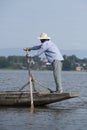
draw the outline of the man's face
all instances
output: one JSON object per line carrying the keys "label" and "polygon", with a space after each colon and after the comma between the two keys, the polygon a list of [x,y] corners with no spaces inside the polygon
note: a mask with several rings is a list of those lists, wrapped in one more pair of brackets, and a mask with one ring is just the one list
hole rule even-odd
{"label": "man's face", "polygon": [[43,43],[44,43],[45,39],[40,39],[40,42]]}

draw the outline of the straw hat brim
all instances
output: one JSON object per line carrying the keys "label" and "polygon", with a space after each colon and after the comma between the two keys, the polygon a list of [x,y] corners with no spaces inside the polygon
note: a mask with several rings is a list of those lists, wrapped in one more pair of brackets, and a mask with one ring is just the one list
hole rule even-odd
{"label": "straw hat brim", "polygon": [[38,37],[38,39],[41,39],[39,40],[44,39],[52,39],[49,37]]}

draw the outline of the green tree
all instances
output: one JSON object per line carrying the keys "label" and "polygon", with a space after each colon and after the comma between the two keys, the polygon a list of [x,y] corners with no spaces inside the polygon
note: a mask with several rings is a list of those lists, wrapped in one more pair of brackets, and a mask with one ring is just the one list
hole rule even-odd
{"label": "green tree", "polygon": [[2,56],[0,58],[0,68],[7,68],[11,65],[10,64],[8,61],[6,57]]}

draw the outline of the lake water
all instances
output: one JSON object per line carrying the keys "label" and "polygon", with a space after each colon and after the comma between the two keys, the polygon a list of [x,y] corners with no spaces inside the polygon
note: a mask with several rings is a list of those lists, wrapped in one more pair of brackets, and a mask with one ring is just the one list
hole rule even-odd
{"label": "lake water", "polygon": [[[62,73],[62,83],[64,91],[67,92],[77,91],[80,92],[80,97],[63,101],[62,102],[54,103],[45,107],[39,107],[35,108],[35,112],[33,113],[30,112],[30,108],[16,108],[0,107],[0,130],[45,130],[87,130],[87,72],[69,72],[65,71],[63,72]],[[0,91],[4,91],[17,90],[28,81],[28,72],[25,70],[0,70]],[[33,71],[32,74],[33,72],[34,77],[43,83],[44,83],[52,89],[55,90],[55,86],[53,77],[52,72],[53,71]],[[28,86],[24,89],[27,91],[28,90]],[[43,89],[37,86],[35,86],[39,89]]]}

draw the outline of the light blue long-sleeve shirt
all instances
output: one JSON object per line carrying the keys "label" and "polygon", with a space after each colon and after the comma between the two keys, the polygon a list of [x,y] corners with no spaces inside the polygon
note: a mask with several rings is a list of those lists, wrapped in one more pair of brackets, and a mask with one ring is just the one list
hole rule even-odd
{"label": "light blue long-sleeve shirt", "polygon": [[32,50],[38,50],[37,54],[34,56],[40,56],[43,52],[48,60],[48,62],[52,63],[55,59],[56,60],[62,61],[63,59],[62,55],[59,50],[57,46],[50,40],[48,41],[46,41],[40,45],[29,48]]}

